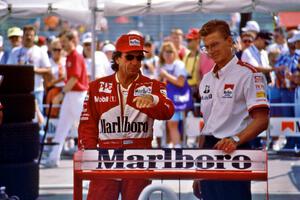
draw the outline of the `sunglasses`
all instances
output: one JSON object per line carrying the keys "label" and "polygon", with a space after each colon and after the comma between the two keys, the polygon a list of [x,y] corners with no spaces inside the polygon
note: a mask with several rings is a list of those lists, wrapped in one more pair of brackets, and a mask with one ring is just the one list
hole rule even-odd
{"label": "sunglasses", "polygon": [[135,57],[137,61],[142,61],[144,59],[144,55],[140,55],[136,56],[129,54],[128,53],[125,57],[127,61],[132,61]]}
{"label": "sunglasses", "polygon": [[83,46],[88,47],[92,46],[91,45],[91,43],[84,43]]}
{"label": "sunglasses", "polygon": [[168,54],[171,54],[175,51],[169,50],[165,50],[167,51],[163,51]]}
{"label": "sunglasses", "polygon": [[252,40],[248,40],[246,39],[241,41],[244,43],[252,43]]}
{"label": "sunglasses", "polygon": [[54,48],[51,50],[59,52],[63,49],[58,48]]}

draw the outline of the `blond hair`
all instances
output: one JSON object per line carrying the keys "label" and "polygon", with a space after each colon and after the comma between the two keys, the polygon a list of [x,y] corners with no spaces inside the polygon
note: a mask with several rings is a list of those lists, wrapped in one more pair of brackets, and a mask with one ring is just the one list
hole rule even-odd
{"label": "blond hair", "polygon": [[164,60],[163,55],[164,51],[169,50],[173,51],[175,56],[175,60],[178,59],[178,53],[173,43],[169,41],[165,42],[164,42],[161,47],[160,49],[159,60],[161,66],[165,64],[165,58]]}

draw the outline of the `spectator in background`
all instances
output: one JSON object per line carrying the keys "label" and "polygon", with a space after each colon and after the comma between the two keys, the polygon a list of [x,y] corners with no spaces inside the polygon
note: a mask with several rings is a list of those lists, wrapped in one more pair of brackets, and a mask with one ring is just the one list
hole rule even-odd
{"label": "spectator in background", "polygon": [[[294,60],[295,54],[295,43],[293,42],[289,42],[288,45],[288,52],[281,51],[281,54],[279,48],[274,48],[273,51],[278,51],[276,52],[280,53],[276,60],[275,67],[275,68],[279,68],[281,69],[276,71],[276,76],[275,87],[280,89],[281,104],[282,103],[294,103],[294,97],[296,85],[292,82],[291,83],[290,77],[291,75],[298,71],[297,66],[298,63],[297,60]],[[284,117],[294,117],[294,108],[289,106],[287,107],[281,107],[281,116]]]}
{"label": "spectator in background", "polygon": [[258,23],[256,21],[252,20],[251,21],[247,21],[246,26],[241,29],[244,32],[249,32],[253,34],[254,35],[254,39],[260,31],[260,27]]}
{"label": "spectator in background", "polygon": [[145,35],[144,40],[144,48],[147,52],[143,53],[145,54],[145,57],[142,63],[142,74],[146,76],[153,79],[157,79],[157,70],[159,63],[159,57],[155,55],[154,50],[155,52],[155,47],[153,39],[150,35]]}
{"label": "spectator in background", "polygon": [[111,67],[112,58],[113,54],[113,51],[114,53],[116,49],[115,47],[112,43],[108,43],[104,45],[102,49],[102,51],[106,56],[110,64]]}
{"label": "spectator in background", "polygon": [[43,85],[44,80],[43,76],[51,72],[50,63],[47,53],[41,49],[41,48],[34,44],[34,40],[36,32],[35,26],[28,25],[23,28],[24,35],[23,38],[23,47],[17,47],[10,55],[7,64],[34,65],[34,71],[35,75],[34,79],[34,92],[38,105],[39,111],[43,112],[43,107],[44,87],[44,83]]}
{"label": "spectator in background", "polygon": [[[187,78],[187,73],[185,69],[184,63],[178,58],[178,53],[173,43],[171,42],[166,42],[162,44],[159,56],[160,67],[159,72],[159,78],[164,82],[172,84],[178,87],[184,87],[185,82]],[[167,121],[167,130],[169,134],[171,143],[169,145],[170,148],[181,148],[182,146],[181,142],[181,138],[178,125],[180,120],[183,120],[183,111],[175,111],[175,112],[171,119]],[[167,93],[171,92],[167,87]]]}
{"label": "spectator in background", "polygon": [[[10,54],[16,47],[20,47],[22,45],[22,41],[23,31],[18,27],[11,27],[13,28],[9,28],[7,32],[7,36],[9,39],[11,47],[10,50],[6,51],[3,51],[3,55],[1,59],[0,60],[0,64],[7,64],[8,59]],[[2,49],[3,47],[3,37],[2,39]]]}
{"label": "spectator in background", "polygon": [[279,51],[280,54],[287,54],[289,51],[288,45],[286,41],[283,28],[279,27],[274,30],[274,39],[275,43],[269,45],[267,49],[268,53],[269,52]]}
{"label": "spectator in background", "polygon": [[[263,73],[266,80],[268,84],[267,93],[268,91],[268,96],[270,103],[280,103],[280,93],[274,86],[274,80],[272,80],[271,76],[271,72],[272,72],[276,69],[276,70],[280,70],[280,68],[273,68],[275,67],[270,65],[267,51],[266,50],[267,46],[271,43],[272,39],[272,33],[271,33],[267,31],[262,31],[257,34],[257,35],[252,45],[251,45],[246,49],[243,52],[241,60],[244,62],[251,64],[252,66],[256,68],[256,70]],[[281,109],[277,107],[271,107],[270,110],[270,115],[273,116],[280,116],[280,111]],[[261,140],[258,138],[256,138],[251,142],[252,148],[260,148],[261,146]]]}
{"label": "spectator in background", "polygon": [[171,32],[170,39],[172,43],[173,43],[175,47],[177,52],[178,52],[178,58],[181,60],[183,60],[184,56],[187,54],[188,50],[182,43],[183,43],[183,31],[179,28],[175,28],[171,30]]}
{"label": "spectator in background", "polygon": [[48,48],[46,42],[46,37],[42,36],[38,36],[36,44],[38,46],[43,50],[46,52],[48,51]]}
{"label": "spectator in background", "polygon": [[111,67],[113,59],[112,60],[113,56],[113,52],[114,53],[116,49],[114,45],[112,43],[108,43],[104,45],[102,51],[106,56],[108,60],[108,66],[106,74],[113,74],[114,72],[112,68]]}
{"label": "spectator in background", "polygon": [[[187,46],[189,50],[189,51],[185,56],[183,60],[185,64],[185,68],[187,72],[188,76],[188,83],[191,88],[192,92],[193,100],[194,103],[200,103],[199,88],[200,79],[199,78],[199,63],[200,53],[199,49],[200,43],[200,38],[199,29],[193,28],[189,30],[189,31],[185,36],[185,38],[187,42]],[[200,115],[198,107],[192,110],[195,117]]]}
{"label": "spectator in background", "polygon": [[242,33],[240,37],[241,39],[241,50],[236,53],[236,56],[240,59],[241,59],[243,51],[252,45],[254,40],[254,34],[250,32],[246,32]]}
{"label": "spectator in background", "polygon": [[[62,44],[58,38],[55,39],[51,41],[51,53],[52,57],[50,58],[51,68],[51,76],[48,81],[47,84],[47,89],[48,91],[46,97],[46,103],[49,104],[52,102],[53,98],[61,92],[63,87],[65,86],[65,82],[64,81],[66,77],[65,66],[66,60],[63,54]],[[57,118],[59,113],[59,108],[57,108],[53,107],[51,112],[50,117]],[[48,109],[47,108],[46,113],[47,114],[48,113]]]}
{"label": "spectator in background", "polygon": [[9,28],[7,32],[7,36],[9,39],[11,45],[11,49],[14,49],[16,47],[20,47],[22,44],[23,31],[18,27],[12,27],[10,28]]}
{"label": "spectator in background", "polygon": [[[275,68],[280,68],[281,70],[276,71],[275,89],[277,89],[280,95],[280,103],[295,103],[295,93],[296,95],[295,89],[297,86],[297,80],[295,83],[292,77],[299,73],[298,64],[299,55],[296,54],[295,40],[293,38],[293,32],[288,32],[288,41],[289,53],[281,53],[275,64]],[[280,135],[277,141],[273,140],[273,150],[277,151],[281,150],[283,147],[293,149],[295,144],[294,138],[288,138],[286,139],[284,135]],[[295,111],[294,113],[296,107],[286,106],[284,107],[279,107],[280,111],[280,117],[295,117]],[[279,49],[274,49],[274,50],[279,52]]]}
{"label": "spectator in background", "polygon": [[257,35],[252,45],[251,45],[246,49],[244,50],[242,55],[241,60],[250,64],[255,67],[258,71],[264,73],[266,78],[267,82],[270,83],[272,82],[270,73],[275,69],[269,65],[269,61],[267,52],[266,51],[266,47],[271,43],[272,39],[272,33],[266,31],[262,31],[257,34]]}
{"label": "spectator in background", "polygon": [[81,111],[82,111],[84,99],[88,88],[88,80],[86,68],[84,58],[77,52],[76,47],[76,35],[71,31],[65,31],[60,34],[61,36],[60,40],[63,47],[67,53],[66,68],[66,83],[61,92],[53,99],[53,103],[56,104],[60,102],[63,99],[56,130],[55,135],[53,141],[59,143],[59,145],[54,146],[50,153],[48,158],[42,163],[45,167],[49,168],[58,167],[60,159],[60,155],[62,151],[65,140],[71,128],[74,123],[79,121]]}
{"label": "spectator in background", "polygon": [[76,49],[79,54],[82,54],[83,52],[83,48],[80,44],[80,39],[78,31],[75,29],[71,29],[71,30],[73,33],[75,37]]}
{"label": "spectator in background", "polygon": [[[109,61],[104,53],[100,51],[95,51],[95,78],[98,79],[98,78],[112,74],[113,72],[114,71],[110,70],[110,66]],[[92,37],[91,32],[86,32],[88,33],[83,34],[82,40],[83,46],[83,55],[87,69],[89,80],[92,80],[92,46],[91,48],[92,42]]]}
{"label": "spectator in background", "polygon": [[293,83],[295,83],[297,86],[295,90],[295,117],[300,117],[300,65],[300,32],[296,32],[288,41],[289,43],[293,43],[295,46],[295,52],[292,63],[297,67],[295,71],[291,77],[290,77]]}

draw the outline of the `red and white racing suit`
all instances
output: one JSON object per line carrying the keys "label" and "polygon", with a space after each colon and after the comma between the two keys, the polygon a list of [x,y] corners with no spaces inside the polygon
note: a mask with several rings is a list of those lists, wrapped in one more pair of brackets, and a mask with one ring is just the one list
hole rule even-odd
{"label": "red and white racing suit", "polygon": [[[166,96],[166,89],[164,84],[156,80],[153,80],[141,75],[131,84],[128,90],[126,102],[124,102],[123,93],[120,84],[117,79],[116,74],[98,79],[90,83],[88,93],[84,103],[84,107],[81,116],[79,128],[79,149],[102,148],[151,148],[151,144],[153,133],[153,125],[154,119],[167,120],[171,118],[174,112],[174,105]],[[117,200],[120,192],[123,200],[137,200],[141,191],[151,182],[149,180],[139,179],[123,179],[122,181],[105,179],[107,180],[103,180],[91,181],[88,196],[88,200]],[[157,101],[155,106],[150,108],[143,108],[139,109],[133,101],[135,97],[146,95],[152,95]]]}

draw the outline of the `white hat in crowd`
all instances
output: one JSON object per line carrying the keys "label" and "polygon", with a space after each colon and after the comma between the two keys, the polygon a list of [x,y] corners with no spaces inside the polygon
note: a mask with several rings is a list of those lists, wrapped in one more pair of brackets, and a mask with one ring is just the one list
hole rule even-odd
{"label": "white hat in crowd", "polygon": [[23,32],[21,28],[17,27],[13,27],[9,28],[7,32],[7,36],[8,38],[13,36],[17,36],[22,37],[23,36]]}
{"label": "white hat in crowd", "polygon": [[105,53],[110,51],[114,52],[116,49],[114,45],[110,43],[106,44],[104,47],[103,45],[102,51]]}
{"label": "white hat in crowd", "polygon": [[289,39],[288,40],[289,43],[293,43],[297,41],[300,41],[300,32],[298,32],[294,34],[293,37],[292,37]]}
{"label": "white hat in crowd", "polygon": [[83,34],[82,39],[82,43],[92,43],[92,33],[91,32],[87,32]]}
{"label": "white hat in crowd", "polygon": [[247,21],[246,26],[242,28],[242,31],[246,32],[249,31],[260,32],[260,28],[257,22],[255,21]]}

